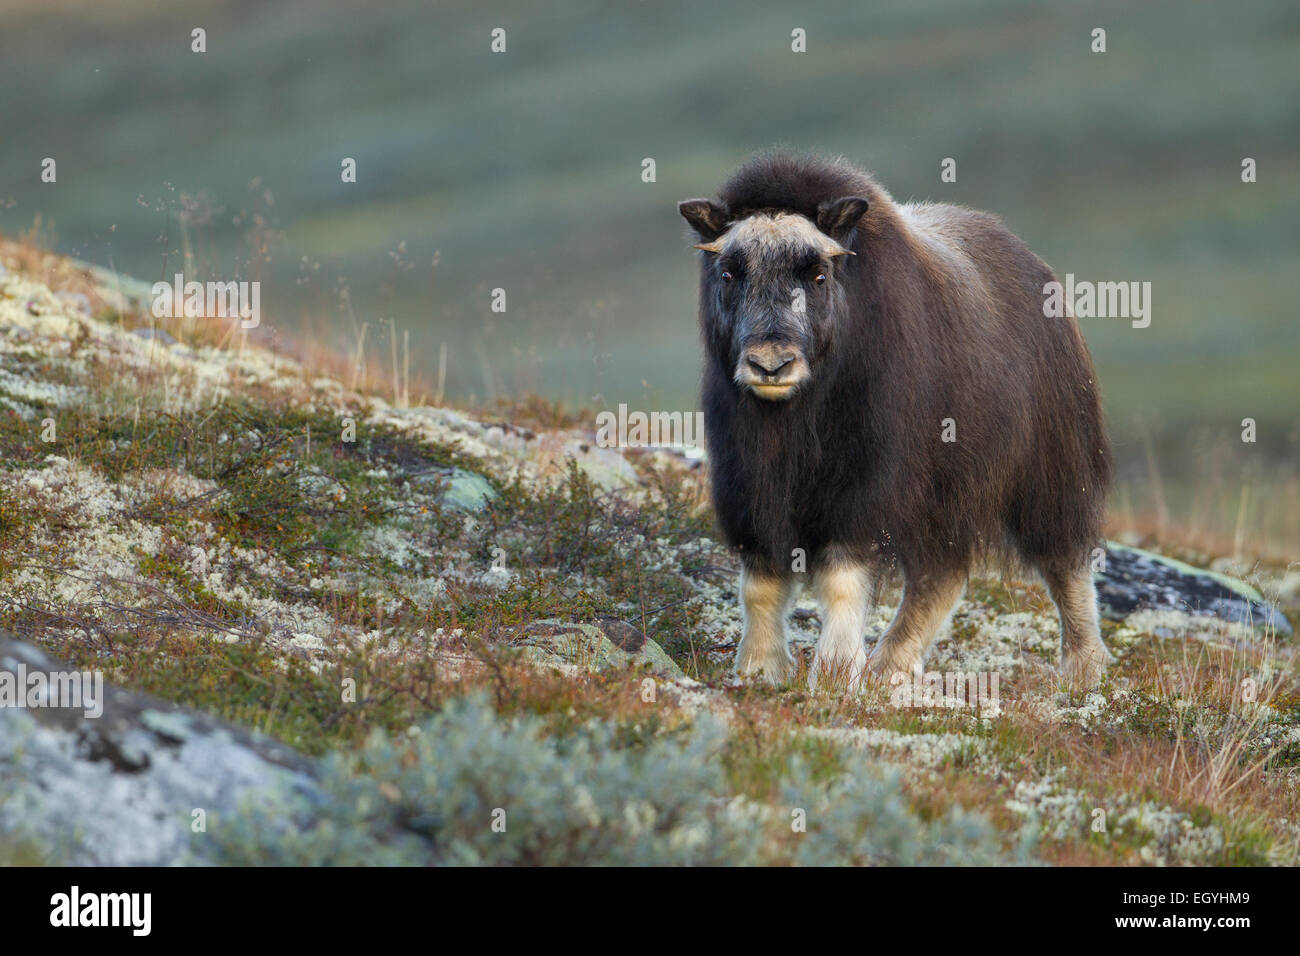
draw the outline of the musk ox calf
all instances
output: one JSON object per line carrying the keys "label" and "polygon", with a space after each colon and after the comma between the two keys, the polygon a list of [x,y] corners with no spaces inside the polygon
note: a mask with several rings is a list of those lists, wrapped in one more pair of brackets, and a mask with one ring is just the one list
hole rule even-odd
{"label": "musk ox calf", "polygon": [[[972,566],[988,558],[1041,573],[1061,614],[1061,673],[1074,685],[1094,685],[1110,657],[1101,640],[1089,556],[1098,543],[1111,464],[1091,358],[1074,319],[1044,316],[1044,285],[1055,280],[1052,270],[991,214],[940,204],[897,204],[869,175],[843,162],[777,154],[756,156],[721,188],[718,200],[692,199],[678,206],[701,241],[700,324],[706,354],[702,395],[714,506],[722,532],[742,558],[743,634],[736,660],[737,673],[782,682],[792,670],[784,622],[806,569],[820,603],[822,628],[810,681],[828,673],[856,688],[866,673],[889,677],[914,668],[960,598]],[[902,571],[903,602],[869,655],[864,642],[865,615],[880,573],[891,565]]]}

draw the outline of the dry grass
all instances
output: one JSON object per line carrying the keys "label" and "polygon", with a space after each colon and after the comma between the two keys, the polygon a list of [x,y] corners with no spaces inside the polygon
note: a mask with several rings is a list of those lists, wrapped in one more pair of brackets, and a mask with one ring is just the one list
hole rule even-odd
{"label": "dry grass", "polygon": [[1240,453],[1238,449],[1251,447],[1222,438],[1178,473],[1176,481],[1166,477],[1169,469],[1161,466],[1150,443],[1145,448],[1146,467],[1141,477],[1122,478],[1115,484],[1106,531],[1109,537],[1131,536],[1149,545],[1156,545],[1194,555],[1246,557],[1283,568],[1300,557],[1300,478],[1291,462],[1262,463]]}

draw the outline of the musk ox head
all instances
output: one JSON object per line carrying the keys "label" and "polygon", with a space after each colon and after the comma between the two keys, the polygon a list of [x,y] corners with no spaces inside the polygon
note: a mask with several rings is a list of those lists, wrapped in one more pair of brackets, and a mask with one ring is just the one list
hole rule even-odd
{"label": "musk ox head", "polygon": [[787,401],[809,386],[825,361],[837,329],[847,321],[847,299],[843,284],[853,231],[869,203],[857,195],[820,204],[815,222],[799,213],[767,209],[733,219],[724,205],[704,199],[686,200],[678,208],[702,240],[696,247],[702,250],[701,319],[706,346],[741,391],[771,402]]}

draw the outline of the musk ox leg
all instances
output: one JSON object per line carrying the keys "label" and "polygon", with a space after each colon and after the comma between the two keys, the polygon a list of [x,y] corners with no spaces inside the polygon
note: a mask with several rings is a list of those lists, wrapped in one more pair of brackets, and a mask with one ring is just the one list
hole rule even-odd
{"label": "musk ox leg", "polygon": [[786,619],[796,591],[794,579],[744,568],[740,582],[743,623],[742,639],[737,651],[735,670],[739,677],[759,675],[772,684],[780,684],[787,679],[792,667],[792,660],[788,647]]}
{"label": "musk ox leg", "polygon": [[1064,570],[1052,567],[1043,568],[1042,573],[1060,615],[1061,631],[1061,674],[1070,685],[1081,689],[1091,688],[1099,682],[1105,667],[1113,659],[1101,640],[1095,588],[1090,570],[1085,566]]}
{"label": "musk ox leg", "polygon": [[846,683],[850,693],[857,690],[865,673],[867,657],[864,634],[866,614],[871,594],[872,579],[868,569],[858,564],[845,562],[832,564],[818,570],[814,576],[814,588],[820,608],[822,628],[809,678],[809,687],[815,691],[820,678],[835,684]]}
{"label": "musk ox leg", "polygon": [[871,673],[888,680],[898,672],[909,674],[921,661],[930,644],[953,610],[964,590],[968,574],[963,568],[933,572],[913,577],[905,576],[903,600],[892,622],[877,642],[868,659],[868,667]]}

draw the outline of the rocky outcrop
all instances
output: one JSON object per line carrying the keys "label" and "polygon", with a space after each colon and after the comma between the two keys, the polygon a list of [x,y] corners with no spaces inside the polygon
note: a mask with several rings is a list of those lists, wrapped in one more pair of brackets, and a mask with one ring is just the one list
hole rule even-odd
{"label": "rocky outcrop", "polygon": [[[40,691],[27,699],[36,674],[42,684],[74,670],[33,645],[0,634],[0,823],[0,842],[30,844],[54,862],[82,865],[149,866],[208,862],[211,848],[206,834],[265,797],[277,806],[289,806],[285,794],[300,798],[291,802],[305,814],[296,822],[307,826],[331,799],[319,788],[317,762],[267,737],[153,697],[104,684],[99,698],[83,697],[76,706],[57,706]],[[655,642],[636,628],[614,618],[602,618],[591,624],[539,620],[524,629],[509,643],[522,648],[536,665],[574,673],[633,667],[672,681],[684,677],[681,670]]]}
{"label": "rocky outcrop", "polygon": [[538,665],[573,672],[631,668],[642,668],[648,672],[673,680],[686,677],[681,669],[656,642],[650,639],[639,629],[613,617],[600,617],[593,623],[574,623],[557,620],[535,621],[522,628],[508,640],[511,645],[523,648],[528,658]]}
{"label": "rocky outcrop", "polygon": [[[0,836],[39,847],[56,861],[82,865],[164,865],[204,860],[204,835],[257,793],[290,790],[314,802],[323,799],[317,788],[315,762],[269,738],[149,696],[103,685],[102,714],[88,714],[86,707],[28,706],[25,693],[22,706],[0,706]],[[68,674],[72,669],[33,646],[0,635],[0,675]]]}
{"label": "rocky outcrop", "polygon": [[1244,582],[1221,574],[1196,568],[1163,555],[1110,542],[1107,547],[1105,568],[1095,575],[1099,605],[1106,616],[1121,620],[1138,611],[1175,611],[1197,618],[1211,618],[1285,636],[1293,634],[1292,627],[1285,617],[1257,591]]}

